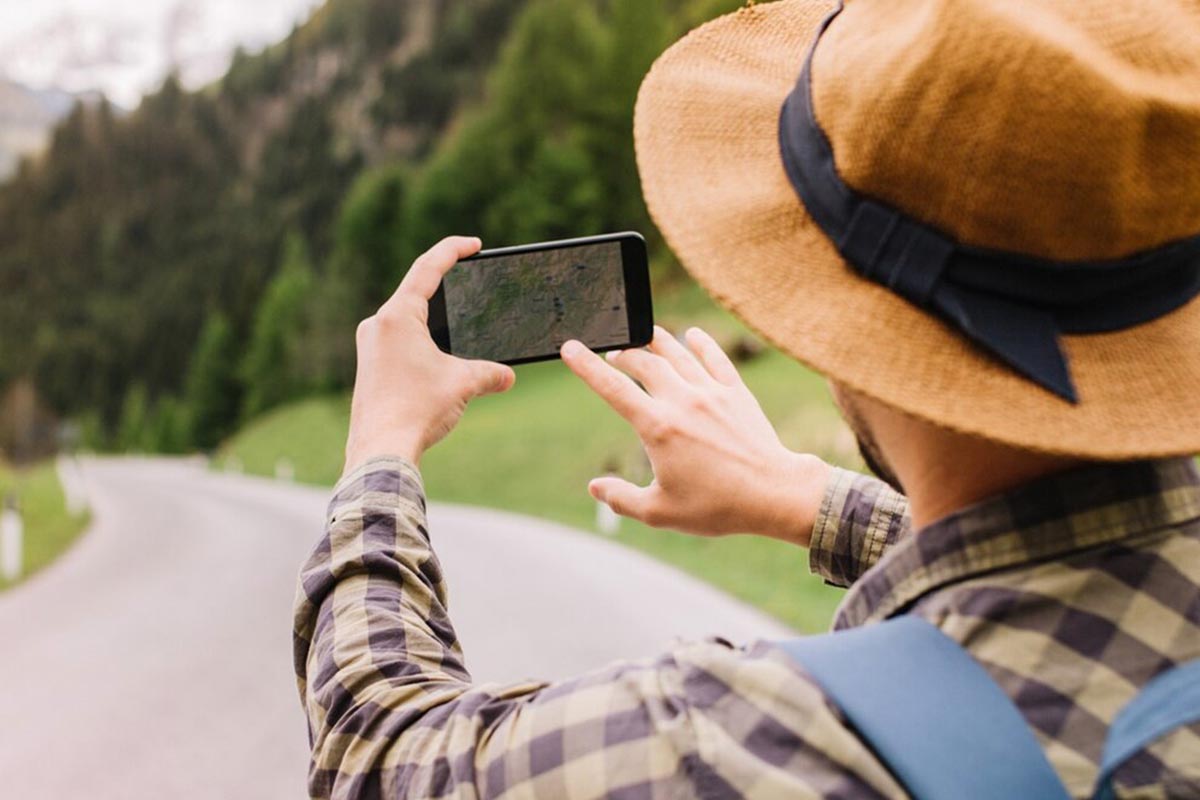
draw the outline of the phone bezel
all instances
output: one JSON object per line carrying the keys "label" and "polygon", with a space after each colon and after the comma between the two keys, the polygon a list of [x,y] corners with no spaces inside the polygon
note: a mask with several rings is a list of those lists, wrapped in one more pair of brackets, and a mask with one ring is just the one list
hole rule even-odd
{"label": "phone bezel", "polygon": [[[620,241],[626,297],[626,307],[631,343],[598,348],[597,352],[643,347],[652,341],[654,324],[647,249],[645,239],[637,232],[618,233],[486,250],[461,261],[460,264],[534,252],[541,252]],[[442,351],[454,355],[448,327],[444,286],[440,284],[429,305],[429,328],[434,341]],[[559,352],[499,362],[513,366],[559,359]]]}

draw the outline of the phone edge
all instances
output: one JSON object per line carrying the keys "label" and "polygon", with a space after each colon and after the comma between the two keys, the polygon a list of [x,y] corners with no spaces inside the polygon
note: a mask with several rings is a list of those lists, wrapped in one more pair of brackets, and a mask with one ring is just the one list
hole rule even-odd
{"label": "phone edge", "polygon": [[[621,243],[623,278],[625,285],[627,305],[627,321],[630,333],[630,343],[593,348],[593,352],[599,353],[644,347],[652,342],[654,326],[652,291],[649,274],[648,247],[645,237],[637,231],[620,232],[483,250],[472,256],[459,260],[459,264],[490,258],[597,244],[616,241]],[[440,283],[429,305],[429,328],[435,344],[448,355],[453,355],[447,316],[444,282]],[[631,299],[630,275],[631,265],[626,257],[627,245],[632,239],[640,248],[641,279],[637,299],[644,304],[648,324],[645,330],[634,330],[634,308]],[[561,360],[561,354],[557,353],[493,362],[511,366],[515,366]]]}

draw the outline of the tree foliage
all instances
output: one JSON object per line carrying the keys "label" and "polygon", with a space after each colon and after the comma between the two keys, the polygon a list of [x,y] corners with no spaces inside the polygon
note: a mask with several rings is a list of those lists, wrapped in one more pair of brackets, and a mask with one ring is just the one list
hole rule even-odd
{"label": "tree foliage", "polygon": [[632,108],[642,76],[670,38],[670,18],[661,4],[627,0],[596,4],[565,0],[531,0],[520,17],[489,79],[489,103],[477,112],[434,155],[420,175],[412,192],[406,228],[410,240],[407,257],[427,243],[453,233],[478,233],[490,244],[507,244],[630,229],[650,232],[651,227],[640,193],[632,147]]}
{"label": "tree foliage", "polygon": [[214,448],[239,420],[307,392],[346,387],[353,378],[353,325],[388,296],[415,256],[445,234],[479,234],[491,246],[628,229],[643,231],[658,247],[640,192],[632,145],[632,112],[638,86],[654,58],[685,28],[740,4],[739,0],[328,0],[307,23],[262,53],[238,52],[221,82],[200,92],[186,92],[172,75],[134,111],[122,115],[105,103],[78,107],[59,125],[43,159],[25,165],[0,191],[0,387],[31,379],[42,403],[57,414],[87,420],[90,441],[137,449]]}
{"label": "tree foliage", "polygon": [[377,307],[390,295],[398,266],[408,254],[405,248],[403,227],[409,198],[409,168],[401,163],[363,173],[351,189],[341,211],[336,233],[335,269],[342,274],[355,270],[360,274],[365,299]]}
{"label": "tree foliage", "polygon": [[283,261],[277,273],[268,286],[254,318],[245,356],[240,368],[244,396],[242,418],[249,418],[299,396],[308,388],[301,367],[304,356],[302,345],[306,306],[316,283],[307,246],[299,235],[292,235],[288,240]]}
{"label": "tree foliage", "polygon": [[188,452],[191,446],[189,410],[175,395],[167,395],[159,398],[146,422],[146,430],[142,438],[144,449],[150,452],[166,454],[182,454]]}
{"label": "tree foliage", "polygon": [[206,323],[191,359],[185,387],[184,404],[190,415],[187,439],[189,443],[203,450],[210,450],[216,447],[226,435],[232,432],[238,420],[241,398],[241,385],[238,378],[238,344],[232,327],[224,313],[214,313]]}
{"label": "tree foliage", "polygon": [[144,452],[149,442],[148,431],[149,408],[146,390],[142,384],[134,384],[129,388],[122,403],[116,439],[116,447],[123,452]]}

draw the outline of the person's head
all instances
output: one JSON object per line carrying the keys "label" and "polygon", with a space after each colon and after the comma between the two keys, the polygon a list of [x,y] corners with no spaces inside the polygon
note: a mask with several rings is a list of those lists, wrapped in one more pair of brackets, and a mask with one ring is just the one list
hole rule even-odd
{"label": "person's head", "polygon": [[1200,213],[1200,97],[1200,10],[1194,3],[1129,0],[970,0],[850,0],[841,7],[819,0],[784,0],[754,5],[697,30],[666,53],[647,77],[638,101],[635,132],[643,185],[651,214],[686,267],[713,295],[777,346],[830,378],[870,460],[909,490],[968,471],[982,484],[1016,480],[1084,460],[1125,460],[1200,452]]}

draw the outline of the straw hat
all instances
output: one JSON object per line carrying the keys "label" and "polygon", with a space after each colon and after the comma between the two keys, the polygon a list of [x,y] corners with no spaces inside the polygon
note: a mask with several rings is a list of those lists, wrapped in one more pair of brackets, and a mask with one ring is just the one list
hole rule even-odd
{"label": "straw hat", "polygon": [[854,0],[782,0],[750,6],[689,33],[654,65],[639,94],[635,126],[638,163],[650,212],[684,265],[711,294],[779,348],[834,379],[905,412],[947,427],[1030,449],[1108,460],[1200,453],[1200,8],[1182,0]]}

